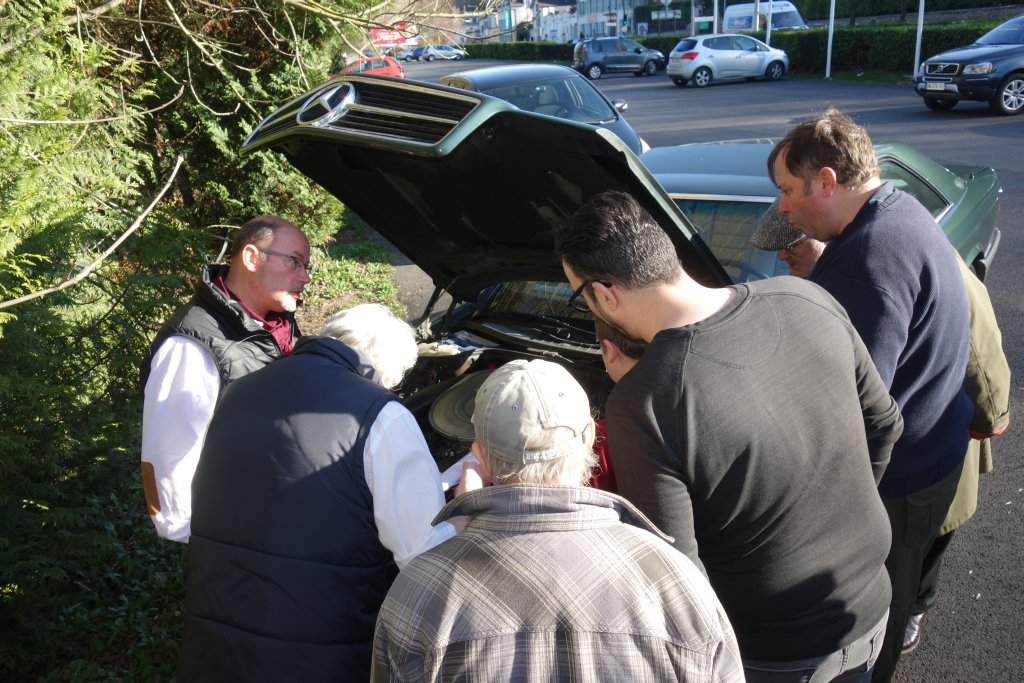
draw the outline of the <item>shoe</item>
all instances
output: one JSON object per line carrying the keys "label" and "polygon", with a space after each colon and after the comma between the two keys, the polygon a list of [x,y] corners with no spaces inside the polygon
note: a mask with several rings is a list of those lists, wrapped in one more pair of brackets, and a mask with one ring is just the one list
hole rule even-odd
{"label": "shoe", "polygon": [[922,634],[922,627],[925,615],[923,614],[911,615],[908,620],[904,635],[901,653],[906,654],[912,651],[919,645]]}

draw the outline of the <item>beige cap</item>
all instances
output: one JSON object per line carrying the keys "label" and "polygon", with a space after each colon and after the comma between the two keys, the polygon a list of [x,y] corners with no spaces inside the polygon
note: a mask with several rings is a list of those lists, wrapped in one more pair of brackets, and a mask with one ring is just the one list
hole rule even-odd
{"label": "beige cap", "polygon": [[[524,464],[555,459],[566,454],[574,442],[586,443],[593,428],[588,397],[576,379],[562,366],[546,360],[514,360],[493,371],[477,391],[472,419],[476,437],[487,449],[489,456],[515,464]],[[532,439],[548,429],[558,429],[556,436],[546,450],[530,450],[527,446]]]}

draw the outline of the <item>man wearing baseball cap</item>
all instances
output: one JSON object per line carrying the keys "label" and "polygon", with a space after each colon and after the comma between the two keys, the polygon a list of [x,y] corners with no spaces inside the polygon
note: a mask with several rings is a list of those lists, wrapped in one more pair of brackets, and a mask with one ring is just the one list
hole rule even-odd
{"label": "man wearing baseball cap", "polygon": [[[493,371],[476,391],[471,417],[475,439],[471,447],[480,465],[466,470],[457,497],[436,516],[434,524],[459,514],[473,517],[463,532],[413,560],[399,575],[381,609],[376,628],[374,680],[545,680],[742,681],[742,666],[732,627],[708,582],[692,562],[669,545],[670,540],[627,501],[615,495],[582,486],[594,468],[594,428],[587,394],[564,367],[545,360],[515,360]],[[495,485],[482,488],[469,483],[474,473]]]}

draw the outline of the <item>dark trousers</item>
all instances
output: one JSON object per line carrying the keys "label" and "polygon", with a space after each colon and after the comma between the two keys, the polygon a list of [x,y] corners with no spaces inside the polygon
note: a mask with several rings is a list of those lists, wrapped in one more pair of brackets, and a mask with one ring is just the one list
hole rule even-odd
{"label": "dark trousers", "polygon": [[955,470],[937,483],[923,490],[904,497],[889,498],[882,500],[891,522],[892,544],[885,564],[892,586],[892,597],[887,628],[881,652],[876,662],[872,679],[873,683],[887,683],[893,676],[900,655],[906,624],[917,596],[926,556],[936,538],[956,492],[962,469],[962,463]]}
{"label": "dark trousers", "polygon": [[952,539],[955,529],[943,535],[937,537],[924,557],[921,579],[918,588],[918,592],[909,614],[914,615],[924,614],[932,607],[935,601],[941,566],[944,555]]}

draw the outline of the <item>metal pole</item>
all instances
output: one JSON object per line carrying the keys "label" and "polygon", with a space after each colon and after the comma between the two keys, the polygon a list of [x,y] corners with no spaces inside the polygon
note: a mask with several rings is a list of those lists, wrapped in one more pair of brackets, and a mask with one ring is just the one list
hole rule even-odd
{"label": "metal pole", "polygon": [[835,11],[835,0],[831,0],[830,6],[829,27],[827,45],[827,58],[825,78],[830,80],[832,55],[832,49],[834,29]]}
{"label": "metal pole", "polygon": [[915,49],[915,53],[913,74],[916,78],[920,64],[921,49],[923,34],[923,28],[925,9],[925,0],[920,0],[918,18],[918,22]]}
{"label": "metal pole", "polygon": [[766,44],[770,45],[771,34],[772,28],[772,24],[773,2],[769,0],[768,5],[767,25],[766,30]]}

